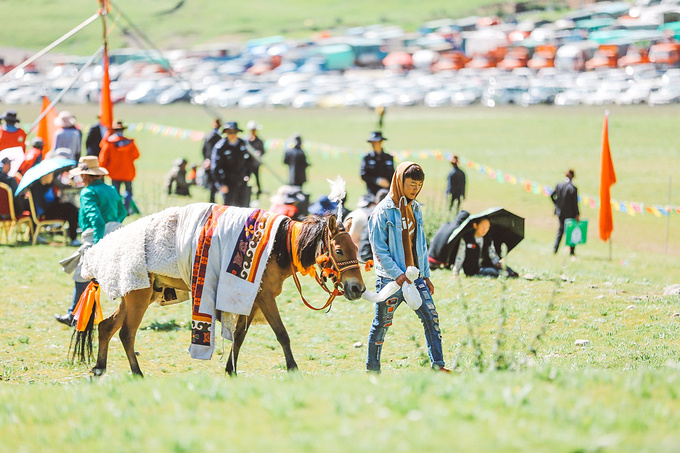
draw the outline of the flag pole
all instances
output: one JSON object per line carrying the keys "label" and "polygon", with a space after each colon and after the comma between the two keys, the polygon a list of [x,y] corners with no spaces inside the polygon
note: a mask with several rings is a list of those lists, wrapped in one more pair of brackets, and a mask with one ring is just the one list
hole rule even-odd
{"label": "flag pole", "polygon": [[665,248],[665,256],[668,256],[669,230],[670,232],[670,220],[671,214],[670,210],[671,202],[671,194],[672,180],[672,176],[669,176],[668,191],[668,206],[669,210],[666,221],[666,225]]}

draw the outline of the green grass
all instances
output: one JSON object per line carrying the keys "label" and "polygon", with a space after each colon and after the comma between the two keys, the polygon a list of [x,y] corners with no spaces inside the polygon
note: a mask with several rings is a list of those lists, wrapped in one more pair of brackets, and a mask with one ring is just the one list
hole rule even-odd
{"label": "green grass", "polygon": [[[383,350],[383,374],[377,378],[364,375],[365,344],[374,309],[369,302],[338,300],[327,315],[306,309],[290,280],[277,300],[301,371],[289,377],[277,339],[268,326],[252,326],[242,350],[239,379],[224,378],[224,357],[230,344],[218,345],[213,361],[198,361],[188,358],[190,306],[150,307],[136,339],[145,380],[132,379],[120,341],[112,341],[106,377],[90,384],[87,367],[66,361],[71,332],[51,317],[67,308],[73,284],[56,263],[72,251],[61,246],[0,247],[0,285],[3,296],[0,320],[0,435],[4,449],[22,451],[104,450],[113,451],[148,448],[159,451],[236,449],[254,451],[396,451],[675,451],[678,443],[678,368],[680,364],[680,297],[660,295],[666,285],[677,282],[678,216],[671,217],[669,257],[664,255],[665,219],[614,213],[614,260],[607,260],[608,248],[596,238],[597,212],[583,207],[584,215],[592,219],[589,243],[578,248],[579,261],[568,261],[564,251],[553,257],[550,248],[556,225],[548,199],[468,170],[470,195],[463,206],[473,212],[499,204],[527,218],[526,239],[509,255],[507,263],[522,274],[535,274],[535,280],[452,279],[447,271],[434,270],[435,298],[440,317],[446,363],[458,371],[453,376],[430,373],[421,324],[405,305],[399,309]],[[386,116],[387,149],[443,149],[514,174],[554,185],[568,166],[577,169],[576,183],[583,193],[597,194],[602,109],[562,109],[542,108],[474,109],[393,109]],[[680,160],[674,132],[679,107],[659,108],[610,109],[611,146],[619,182],[613,188],[614,198],[665,204],[668,179]],[[255,111],[230,110],[221,113],[242,123],[253,118],[264,124],[263,136],[280,139],[299,131],[306,140],[357,149],[338,158],[311,151],[310,190],[314,198],[328,189],[324,179],[340,173],[347,179],[351,205],[362,192],[357,165],[376,117],[369,110]],[[174,157],[199,158],[199,144],[135,131],[142,155],[138,162],[137,199],[144,213],[190,201],[166,197],[159,186]],[[128,122],[148,122],[204,130],[210,119],[195,106],[147,107],[116,106],[116,115]],[[440,209],[448,164],[425,158],[426,190],[423,195],[430,232],[448,215]],[[313,304],[325,296],[310,280],[303,279],[305,295]],[[284,176],[279,149],[266,153],[266,161],[277,174]],[[95,116],[94,107],[71,107],[82,123]],[[26,122],[37,116],[38,106],[22,106],[18,113]],[[192,201],[205,201],[208,194],[194,187]],[[270,194],[279,185],[271,175],[264,182]],[[577,339],[590,340],[587,346],[574,346]],[[373,274],[364,274],[369,287],[374,283]],[[105,301],[106,315],[117,305]]]}
{"label": "green grass", "polygon": [[[115,0],[114,2],[134,24],[162,49],[186,48],[194,45],[231,42],[282,34],[287,37],[308,38],[322,30],[376,24],[399,25],[408,31],[415,31],[426,20],[474,14],[479,6],[496,3],[492,0],[463,0],[452,2],[441,0],[422,2],[411,0],[393,0],[389,2],[368,1],[324,1],[302,0],[286,1],[256,0],[243,4],[205,0],[186,0],[179,9],[172,11],[179,0]],[[0,16],[13,18],[0,29],[0,45],[39,50],[82,22],[97,11],[99,1],[93,0],[70,0],[68,9],[62,3],[43,0],[22,0],[20,7],[9,1],[0,1]],[[61,45],[56,51],[67,54],[90,55],[100,46],[102,31],[98,20]],[[110,37],[111,48],[138,47],[137,41],[124,34],[130,31],[130,24],[121,17]],[[108,24],[117,18],[118,11],[114,7]]]}

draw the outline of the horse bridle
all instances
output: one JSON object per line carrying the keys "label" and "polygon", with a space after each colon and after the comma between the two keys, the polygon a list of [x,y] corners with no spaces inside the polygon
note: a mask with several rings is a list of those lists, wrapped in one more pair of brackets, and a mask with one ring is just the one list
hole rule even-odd
{"label": "horse bridle", "polygon": [[[321,307],[315,307],[308,303],[302,293],[302,289],[297,274],[297,270],[293,263],[292,256],[292,244],[291,240],[292,222],[288,229],[288,249],[291,256],[291,270],[296,286],[304,304],[309,308],[315,310],[322,310],[328,308],[329,310],[335,297],[344,295],[344,292],[341,288],[341,277],[343,272],[353,269],[359,269],[359,264],[357,259],[353,259],[341,261],[337,261],[331,249],[331,245],[338,236],[345,234],[350,235],[345,231],[340,231],[331,237],[330,228],[326,227],[325,235],[325,243],[322,249],[322,253],[316,257],[316,263],[319,267],[321,271],[321,276],[314,268],[314,276],[319,286],[329,294],[329,298],[325,304]],[[333,281],[334,287],[332,291],[325,285],[329,277]]]}

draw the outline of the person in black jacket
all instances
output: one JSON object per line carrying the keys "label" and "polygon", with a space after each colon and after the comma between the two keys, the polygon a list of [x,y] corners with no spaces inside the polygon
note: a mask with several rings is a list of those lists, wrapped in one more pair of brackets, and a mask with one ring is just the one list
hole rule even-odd
{"label": "person in black jacket", "polygon": [[205,135],[204,141],[202,147],[201,153],[203,158],[203,167],[206,176],[204,180],[205,187],[210,190],[209,202],[214,203],[217,189],[212,179],[210,170],[211,166],[211,161],[212,151],[214,147],[222,138],[221,133],[220,135],[221,122],[217,117],[213,122],[213,129]]}
{"label": "person in black jacket", "polygon": [[[485,217],[476,220],[472,223],[473,229],[462,236],[453,267],[453,277],[457,277],[462,268],[466,276],[481,276],[498,277],[504,270],[492,239],[486,236],[491,226],[490,220]],[[508,277],[518,277],[517,273],[509,267],[505,266],[505,270]]]}
{"label": "person in black jacket", "polygon": [[[572,182],[575,174],[573,169],[569,169],[566,174],[566,178],[564,182],[557,184],[551,196],[551,198],[555,206],[554,211],[559,220],[559,226],[553,250],[555,254],[558,252],[564,231],[565,219],[574,219],[578,222],[580,219],[580,213],[578,203],[578,191]],[[575,256],[575,246],[570,246],[570,255]]]}
{"label": "person in black jacket", "polygon": [[97,123],[90,127],[87,133],[86,138],[86,154],[98,157],[101,150],[101,141],[108,131],[107,127],[100,123],[99,116]]}
{"label": "person in black jacket", "polygon": [[301,187],[307,181],[306,172],[306,168],[310,166],[306,158],[306,154],[302,148],[302,139],[299,134],[295,134],[290,140],[292,142],[292,146],[285,151],[283,163],[289,166],[289,185]]}
{"label": "person in black jacket", "polygon": [[250,202],[250,189],[247,184],[252,170],[251,157],[248,151],[246,142],[237,135],[241,130],[236,122],[227,122],[223,130],[227,134],[213,147],[210,166],[211,175],[217,190],[222,194],[224,204],[233,206],[248,207]]}
{"label": "person in black jacket", "polygon": [[456,205],[456,213],[460,210],[461,201],[465,198],[466,180],[466,175],[458,166],[458,155],[453,155],[451,159],[452,169],[448,176],[447,187],[446,193],[450,198],[450,204],[449,209],[452,210],[455,203]]}
{"label": "person in black jacket", "polygon": [[382,145],[383,141],[387,140],[380,131],[374,131],[367,140],[373,148],[372,152],[368,153],[363,156],[360,172],[361,178],[366,184],[367,188],[367,192],[375,196],[381,188],[389,189],[391,180],[394,173],[394,163],[393,156],[385,152]]}

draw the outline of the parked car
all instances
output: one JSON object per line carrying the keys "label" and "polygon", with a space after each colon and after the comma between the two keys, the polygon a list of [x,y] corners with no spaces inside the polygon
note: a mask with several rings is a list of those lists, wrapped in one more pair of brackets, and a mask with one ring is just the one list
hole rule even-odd
{"label": "parked car", "polygon": [[676,103],[680,102],[680,85],[666,85],[661,87],[658,91],[650,94],[648,100],[648,104],[651,106],[658,105],[662,105]]}

